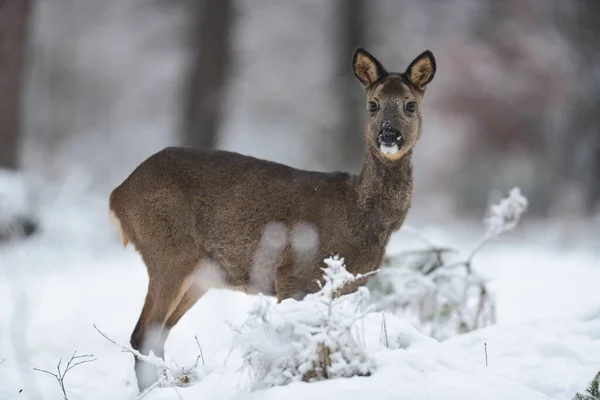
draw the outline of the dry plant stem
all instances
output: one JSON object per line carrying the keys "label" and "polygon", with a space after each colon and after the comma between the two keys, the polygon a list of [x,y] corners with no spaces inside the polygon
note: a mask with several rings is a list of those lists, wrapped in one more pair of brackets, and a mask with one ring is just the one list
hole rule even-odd
{"label": "dry plant stem", "polygon": [[389,348],[389,343],[388,339],[387,326],[386,322],[385,313],[382,313],[382,326],[385,340],[385,344],[386,348]]}
{"label": "dry plant stem", "polygon": [[487,232],[484,236],[474,248],[467,259],[466,264],[469,269],[476,254],[490,241],[496,237],[495,235],[492,235],[488,233]]}
{"label": "dry plant stem", "polygon": [[485,359],[485,364],[487,368],[488,365],[488,360],[487,347],[487,343],[484,343]]}
{"label": "dry plant stem", "polygon": [[487,299],[487,291],[484,285],[482,284],[481,283],[480,292],[480,296],[478,304],[477,311],[474,318],[473,325],[473,329],[475,329],[479,328],[478,324],[479,318],[483,312],[483,310],[485,303]]}
{"label": "dry plant stem", "polygon": [[198,365],[198,361],[201,360],[204,367],[205,363],[205,359],[204,358],[202,349],[199,343],[199,341],[197,335],[195,336],[195,340],[199,350],[199,354],[196,360],[195,366],[197,367]]}
{"label": "dry plant stem", "polygon": [[64,399],[68,400],[68,398],[64,384],[64,380],[68,372],[75,367],[82,364],[91,362],[96,360],[93,355],[76,355],[76,350],[67,363],[65,369],[61,371],[62,358],[60,359],[57,365],[57,372],[56,374],[46,370],[42,369],[34,368],[34,370],[48,374],[52,376],[57,380],[60,387],[63,393]]}

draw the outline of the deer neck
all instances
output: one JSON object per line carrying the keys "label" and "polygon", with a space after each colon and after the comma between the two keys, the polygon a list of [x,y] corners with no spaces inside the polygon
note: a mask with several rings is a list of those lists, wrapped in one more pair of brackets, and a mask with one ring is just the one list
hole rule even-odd
{"label": "deer neck", "polygon": [[398,229],[404,220],[411,205],[413,186],[412,149],[402,159],[395,161],[383,159],[371,149],[367,153],[362,170],[355,182],[358,206],[360,210],[371,215],[370,220],[374,220],[394,230]]}

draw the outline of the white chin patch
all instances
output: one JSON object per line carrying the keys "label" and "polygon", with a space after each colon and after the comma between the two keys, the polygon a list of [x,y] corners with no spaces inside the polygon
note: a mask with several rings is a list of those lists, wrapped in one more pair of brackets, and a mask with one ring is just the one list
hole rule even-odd
{"label": "white chin patch", "polygon": [[383,153],[388,155],[392,155],[398,152],[399,150],[398,146],[397,145],[387,146],[382,144],[381,146],[380,144],[380,149]]}

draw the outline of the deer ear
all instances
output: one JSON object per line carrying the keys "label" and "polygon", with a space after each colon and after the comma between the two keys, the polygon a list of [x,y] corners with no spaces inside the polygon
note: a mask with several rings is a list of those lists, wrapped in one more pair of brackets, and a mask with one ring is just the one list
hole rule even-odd
{"label": "deer ear", "polygon": [[353,71],[358,80],[366,87],[371,85],[387,74],[387,72],[378,60],[365,50],[362,48],[358,48],[354,51],[353,58]]}
{"label": "deer ear", "polygon": [[408,67],[405,74],[409,81],[421,90],[424,90],[427,84],[432,81],[436,71],[436,62],[433,53],[428,50],[419,55]]}

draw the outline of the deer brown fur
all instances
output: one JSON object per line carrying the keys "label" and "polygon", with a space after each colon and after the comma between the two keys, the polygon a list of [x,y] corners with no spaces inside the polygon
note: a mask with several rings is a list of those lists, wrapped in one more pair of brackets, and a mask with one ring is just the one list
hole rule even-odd
{"label": "deer brown fur", "polygon": [[[353,55],[353,71],[366,90],[368,110],[365,127],[366,151],[363,168],[359,176],[339,172],[327,173],[306,171],[232,152],[185,148],[167,148],[146,159],[110,196],[110,215],[120,228],[124,245],[131,241],[147,266],[149,282],[144,306],[131,337],[132,347],[146,354],[151,351],[164,358],[164,343],[169,331],[209,288],[222,287],[276,296],[279,301],[289,298],[301,299],[307,294],[317,290],[324,258],[336,253],[343,256],[351,273],[366,273],[379,269],[390,234],[400,228],[410,208],[413,189],[412,150],[422,132],[421,103],[426,85],[432,80],[436,69],[434,55],[427,51],[418,56],[404,73],[388,73],[372,55],[359,47]],[[135,368],[140,390],[152,384],[156,377],[137,359]],[[355,285],[345,291],[355,290]]]}

